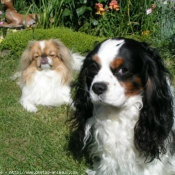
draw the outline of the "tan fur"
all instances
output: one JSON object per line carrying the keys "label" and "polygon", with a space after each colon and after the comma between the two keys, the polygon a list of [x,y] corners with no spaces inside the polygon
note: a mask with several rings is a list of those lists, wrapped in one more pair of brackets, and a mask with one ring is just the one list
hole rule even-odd
{"label": "tan fur", "polygon": [[116,69],[123,65],[124,61],[124,59],[122,58],[116,58],[116,60],[115,58],[111,64],[111,67],[114,69]]}
{"label": "tan fur", "polygon": [[73,59],[70,52],[67,48],[62,42],[57,39],[52,39],[48,40],[44,40],[45,46],[43,52],[40,45],[40,41],[31,41],[29,42],[27,47],[23,53],[21,57],[19,69],[22,73],[22,82],[25,83],[28,81],[32,81],[32,75],[36,70],[41,71],[41,68],[39,67],[41,60],[41,56],[42,54],[46,54],[52,61],[53,65],[52,64],[51,70],[54,70],[58,72],[58,73],[62,78],[62,83],[65,84],[69,84],[69,83],[72,79],[72,63]]}
{"label": "tan fur", "polygon": [[21,80],[23,84],[29,83],[30,84],[32,82],[34,73],[37,69],[31,64],[22,74],[22,79]]}
{"label": "tan fur", "polygon": [[98,55],[94,55],[92,59],[100,65],[101,64],[100,57],[99,59]]}

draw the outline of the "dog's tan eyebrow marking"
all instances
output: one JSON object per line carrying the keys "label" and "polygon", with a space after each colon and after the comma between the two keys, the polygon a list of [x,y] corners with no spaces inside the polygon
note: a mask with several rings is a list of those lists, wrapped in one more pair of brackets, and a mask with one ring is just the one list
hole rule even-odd
{"label": "dog's tan eyebrow marking", "polygon": [[111,64],[111,66],[110,64],[111,68],[116,69],[122,65],[123,65],[124,61],[123,58],[119,57],[119,58],[114,59]]}
{"label": "dog's tan eyebrow marking", "polygon": [[98,55],[94,55],[92,58],[93,60],[99,64],[101,63],[100,58],[99,59]]}

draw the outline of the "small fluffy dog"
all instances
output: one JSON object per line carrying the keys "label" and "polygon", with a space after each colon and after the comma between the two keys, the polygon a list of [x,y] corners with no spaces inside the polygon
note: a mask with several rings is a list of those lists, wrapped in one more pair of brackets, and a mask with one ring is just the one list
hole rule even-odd
{"label": "small fluffy dog", "polygon": [[69,84],[73,77],[73,70],[79,70],[82,63],[83,57],[76,53],[72,54],[66,46],[62,42],[57,39],[49,39],[51,40],[35,41],[30,41],[26,49],[23,53],[21,57],[20,64],[20,79],[19,84],[22,90],[22,95],[20,99],[21,105],[28,111],[33,112],[37,111],[36,105],[54,106],[58,106],[63,104],[67,104],[71,103],[70,93],[70,89]]}
{"label": "small fluffy dog", "polygon": [[83,139],[85,147],[90,142],[90,152],[93,162],[93,170],[87,170],[88,175],[175,175],[175,137],[174,132],[175,128],[174,121],[174,103],[172,91],[169,80],[169,73],[157,51],[149,46],[148,44],[139,42],[132,39],[120,38],[115,38],[106,40],[98,45],[89,53],[84,61],[82,68],[75,84],[75,94],[73,99],[75,110],[73,118],[74,122],[73,125],[77,127],[79,132]]}

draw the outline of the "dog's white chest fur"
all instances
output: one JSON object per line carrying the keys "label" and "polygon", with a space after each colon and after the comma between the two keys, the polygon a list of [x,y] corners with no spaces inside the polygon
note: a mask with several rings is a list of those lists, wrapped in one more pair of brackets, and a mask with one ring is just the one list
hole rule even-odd
{"label": "dog's white chest fur", "polygon": [[149,44],[131,39],[119,37],[105,40],[97,45],[86,57],[75,85],[75,95],[73,99],[75,110],[73,118],[73,126],[77,128],[81,138],[84,133],[84,147],[89,140],[90,153],[93,161],[93,169],[86,172],[90,175],[175,175],[175,145],[174,102],[174,97],[168,80],[170,74],[157,50],[149,46]]}
{"label": "dog's white chest fur", "polygon": [[[170,153],[168,152],[161,158],[162,162],[158,160],[154,160],[151,164],[146,164],[145,159],[141,157],[135,147],[134,142],[134,127],[138,119],[139,114],[138,105],[133,106],[129,107],[124,110],[108,106],[94,106],[94,112],[93,117],[89,119],[86,125],[84,143],[86,144],[87,139],[90,137],[90,130],[93,129],[93,137],[94,141],[90,147],[91,151],[91,155],[94,161],[93,164],[93,168],[95,171],[91,170],[87,170],[88,175],[108,175],[106,174],[113,175],[164,175],[171,174],[171,169],[167,169],[167,167],[171,167],[168,161],[168,157],[170,157]],[[175,162],[170,162],[174,164]]]}
{"label": "dog's white chest fur", "polygon": [[71,101],[70,96],[70,87],[67,85],[62,85],[61,78],[57,72],[52,70],[45,70],[43,71],[36,71],[33,76],[33,80],[32,82],[28,82],[28,80],[24,85],[22,84],[20,85],[22,89],[22,95],[20,99],[20,102],[25,109],[31,112],[36,112],[37,110],[36,105],[56,106],[58,106],[65,103],[67,104]]}

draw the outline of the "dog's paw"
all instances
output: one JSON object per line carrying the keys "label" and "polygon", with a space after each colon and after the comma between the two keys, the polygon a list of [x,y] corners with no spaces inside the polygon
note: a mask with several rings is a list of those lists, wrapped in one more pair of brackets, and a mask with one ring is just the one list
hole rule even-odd
{"label": "dog's paw", "polygon": [[25,101],[21,102],[23,101],[20,102],[21,104],[24,108],[25,109],[30,112],[32,112],[36,113],[37,111],[37,109],[35,105],[28,102],[23,102]]}

